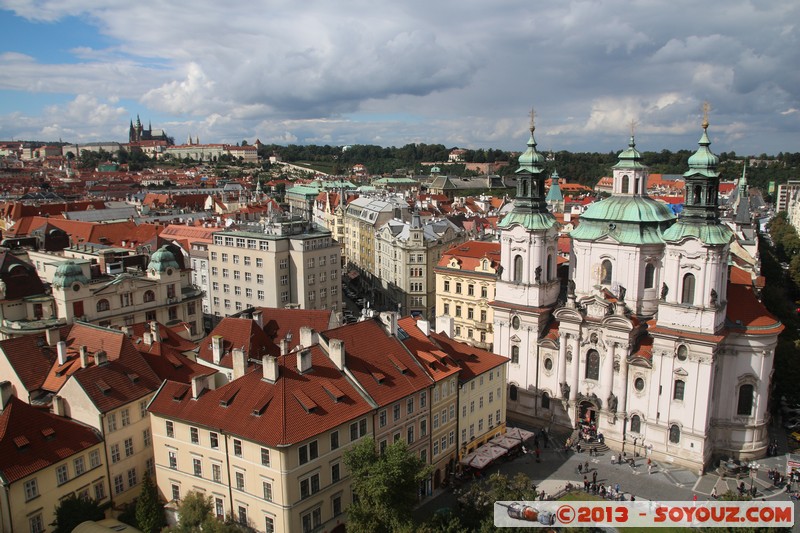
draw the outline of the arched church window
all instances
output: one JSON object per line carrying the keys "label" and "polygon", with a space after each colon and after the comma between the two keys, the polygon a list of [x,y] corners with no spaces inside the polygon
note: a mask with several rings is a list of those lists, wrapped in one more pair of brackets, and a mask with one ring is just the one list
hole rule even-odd
{"label": "arched church window", "polygon": [[694,303],[695,283],[695,278],[693,274],[687,273],[683,279],[683,283],[681,297],[681,303],[686,304],[692,305]]}
{"label": "arched church window", "polygon": [[553,259],[553,255],[552,253],[548,253],[546,267],[546,274],[545,281],[550,281],[553,277],[552,267]]}
{"label": "arched church window", "polygon": [[518,396],[518,390],[516,385],[512,384],[511,384],[509,388],[509,397],[511,401],[516,401]]}
{"label": "arched church window", "polygon": [[696,185],[694,188],[694,202],[692,202],[696,205],[701,204],[701,197],[702,189],[700,185]]}
{"label": "arched church window", "polygon": [[519,362],[519,346],[514,344],[511,348],[511,363],[514,364],[518,364]]}
{"label": "arched church window", "polygon": [[97,312],[102,312],[107,311],[110,309],[110,305],[108,300],[106,299],[102,299],[97,302],[96,306]]}
{"label": "arched church window", "polygon": [[681,432],[680,428],[677,424],[673,424],[669,430],[669,441],[676,444],[680,442]]}
{"label": "arched church window", "polygon": [[651,263],[647,263],[645,267],[644,282],[644,288],[647,289],[655,287],[655,266]]}
{"label": "arched church window", "polygon": [[155,301],[155,295],[154,291],[150,290],[146,290],[143,296],[143,301],[146,302],[151,302]]}
{"label": "arched church window", "polygon": [[514,264],[513,279],[515,283],[519,283],[522,281],[523,265],[523,259],[521,255],[516,255],[514,258]]}
{"label": "arched church window", "polygon": [[528,196],[528,185],[527,180],[523,179],[521,181],[521,196],[524,197]]}
{"label": "arched church window", "polygon": [[639,194],[641,193],[640,188],[640,177],[639,179],[638,177],[634,179],[634,188],[633,193],[635,194]]}
{"label": "arched church window", "polygon": [[751,384],[746,384],[739,387],[739,392],[737,408],[737,415],[744,416],[751,416],[754,400],[754,386]]}
{"label": "arched church window", "polygon": [[680,361],[684,361],[687,359],[688,353],[688,348],[684,345],[680,345],[677,350],[677,357]]}
{"label": "arched church window", "polygon": [[601,266],[601,279],[600,283],[604,285],[609,285],[612,281],[613,268],[612,264],[610,260],[607,259],[602,261]]}
{"label": "arched church window", "polygon": [[549,409],[550,407],[550,398],[547,392],[543,392],[542,395],[541,400],[541,404],[543,409]]}
{"label": "arched church window", "polygon": [[599,379],[600,357],[599,353],[595,350],[589,350],[586,357],[585,372],[585,379],[597,380]]}
{"label": "arched church window", "polygon": [[631,417],[630,424],[630,431],[633,433],[641,433],[641,419],[638,415],[634,415]]}
{"label": "arched church window", "polygon": [[622,178],[621,188],[621,192],[624,193],[628,193],[629,191],[629,177],[625,174]]}
{"label": "arched church window", "polygon": [[684,400],[685,390],[685,382],[682,380],[675,380],[674,384],[673,399],[676,400],[680,400],[680,401]]}
{"label": "arched church window", "polygon": [[516,315],[512,318],[511,323],[512,327],[514,330],[518,330],[520,326],[520,320],[519,316]]}

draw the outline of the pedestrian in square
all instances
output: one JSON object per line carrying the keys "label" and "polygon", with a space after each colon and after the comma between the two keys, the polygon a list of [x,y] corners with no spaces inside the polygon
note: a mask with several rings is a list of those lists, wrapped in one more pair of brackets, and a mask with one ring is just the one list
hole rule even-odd
{"label": "pedestrian in square", "polygon": [[596,483],[597,479],[597,473],[596,469],[593,473],[593,483]]}

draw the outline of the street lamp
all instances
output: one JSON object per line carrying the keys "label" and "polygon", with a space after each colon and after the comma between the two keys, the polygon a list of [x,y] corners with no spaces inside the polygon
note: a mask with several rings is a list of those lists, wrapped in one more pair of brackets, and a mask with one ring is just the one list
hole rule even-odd
{"label": "street lamp", "polygon": [[755,496],[756,492],[754,485],[760,466],[757,462],[752,462],[748,464],[749,472],[751,480],[751,486],[750,491],[753,496]]}

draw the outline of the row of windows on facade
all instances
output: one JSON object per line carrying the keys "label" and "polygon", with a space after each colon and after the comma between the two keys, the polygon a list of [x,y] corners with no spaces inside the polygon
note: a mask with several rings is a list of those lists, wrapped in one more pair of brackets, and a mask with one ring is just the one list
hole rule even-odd
{"label": "row of windows on facade", "polygon": [[[467,314],[466,318],[469,320],[475,320],[475,308],[467,306]],[[455,314],[453,315],[457,318],[461,318],[463,316],[462,309],[462,305],[455,305],[454,308]],[[487,322],[487,310],[480,308],[479,317],[480,322]],[[450,304],[446,302],[443,306],[443,315],[450,315]]]}
{"label": "row of windows on facade", "polygon": [[[90,487],[88,486],[77,492],[63,495],[61,499],[68,497],[73,494],[78,497],[87,500],[92,498],[98,502],[100,502],[106,498],[106,493],[104,481],[105,480],[101,479],[92,483],[93,491],[90,492]],[[45,527],[43,515],[40,511],[28,517],[29,529],[30,533],[44,533]],[[36,495],[29,499],[35,498],[39,495],[38,491],[38,487],[35,487]],[[29,492],[26,486],[26,498]]]}
{"label": "row of windows on facade", "polygon": [[[300,515],[303,533],[311,533],[321,527],[322,523],[322,506],[318,505]],[[247,505],[237,504],[236,519],[238,523],[249,528],[253,526],[248,516]],[[342,514],[343,510],[342,503],[342,496],[340,492],[331,498],[331,505],[332,519]],[[219,497],[214,497],[214,510],[217,518],[222,521],[225,517],[224,504],[223,499]],[[272,515],[264,515],[265,522],[264,533],[275,533],[275,517]],[[180,485],[176,484],[172,484],[171,488],[173,500],[180,501]]]}
{"label": "row of windows on facade", "polygon": [[[214,235],[214,242],[215,245],[265,251],[269,249],[269,240],[240,237]],[[309,239],[304,242],[304,246],[308,245],[308,249],[312,249],[323,248],[331,245],[331,239],[327,236],[314,239]]]}
{"label": "row of windows on facade", "polygon": [[[238,254],[218,253],[213,250],[210,254],[210,260],[215,261],[220,258],[221,262],[226,263],[230,260],[234,264],[240,264],[240,259],[243,266],[250,266],[253,264],[251,256],[239,256]],[[330,254],[330,257],[325,256],[321,256],[317,258],[308,258],[306,264],[308,268],[322,267],[326,266],[329,260],[331,266],[335,266],[337,263],[338,254]],[[279,260],[279,269],[287,269],[289,265],[289,260],[285,258]],[[255,260],[255,268],[263,268],[263,258],[256,257]]]}
{"label": "row of windows on facade", "polygon": [[[120,444],[116,443],[110,446],[110,456],[112,464],[118,463],[122,458]],[[122,445],[126,458],[135,455],[133,437],[129,437],[123,441]],[[142,439],[144,448],[149,448],[152,444],[152,437],[150,428],[145,428],[142,433]]]}
{"label": "row of windows on facade", "polygon": [[[124,408],[116,412],[108,413],[106,416],[107,429],[110,434],[118,429],[118,419],[117,414],[119,414],[119,422],[121,423],[121,427],[126,427],[132,423],[131,412],[130,408]],[[144,399],[139,401],[138,405],[139,415],[139,420],[148,418],[147,406],[149,399]]]}
{"label": "row of windows on facade", "polygon": [[[128,307],[138,304],[135,300],[134,293],[128,292],[119,294],[120,307]],[[97,312],[109,311],[111,307],[109,299],[99,299],[96,305]],[[151,303],[156,301],[156,297],[155,292],[151,290],[147,290],[143,294],[141,303]],[[167,285],[167,297],[170,299],[176,298],[176,288],[174,284]]]}
{"label": "row of windows on facade", "polygon": [[[318,277],[314,274],[307,274],[307,285],[314,285],[318,278],[320,283],[324,283],[328,281],[328,277],[326,272],[321,272]],[[289,275],[282,275],[278,278],[280,285],[289,285]],[[330,273],[330,282],[338,281],[338,269],[333,269]],[[256,274],[256,284],[264,284],[265,278],[263,274]],[[252,282],[253,277],[251,272],[244,272],[244,282]],[[242,280],[240,271],[234,269],[233,274],[233,280]],[[222,268],[222,278],[230,278],[228,269]],[[215,281],[211,284],[214,290],[219,290],[219,283]],[[216,267],[212,267],[212,275],[217,276],[218,272]],[[225,287],[229,286],[226,283]]]}
{"label": "row of windows on facade", "polygon": [[[695,296],[696,280],[695,275],[688,273],[683,276],[680,294],[682,295],[680,301],[682,304],[693,305]],[[605,285],[611,285],[613,276],[613,265],[610,260],[606,259],[602,261],[600,271],[600,284]],[[651,289],[655,287],[655,265],[649,262],[645,264],[644,279],[644,289]]]}
{"label": "row of windows on facade", "polygon": [[[253,307],[253,303],[244,303],[240,301],[231,302],[230,298],[222,300],[225,309],[231,309],[232,304],[236,311],[240,311],[244,309]],[[321,292],[320,297],[320,304],[315,308],[323,310],[328,309],[328,303],[326,302],[327,294]],[[281,303],[288,303],[290,299],[288,291],[282,291],[280,297]],[[220,297],[213,297],[213,304],[216,309],[215,314],[219,316]],[[314,291],[310,291],[307,296],[310,303],[316,302],[316,295]],[[330,309],[335,311],[338,307],[338,302],[334,301],[330,303]],[[263,296],[258,299],[263,301]],[[247,297],[252,297],[250,293]]]}
{"label": "row of windows on facade", "polygon": [[[300,466],[317,458],[319,454],[318,440],[314,440],[298,448],[298,459]],[[351,442],[361,438],[367,434],[367,419],[363,418],[358,421],[351,423],[349,429]],[[195,427],[189,427],[190,443],[202,446],[206,443],[201,443],[200,430]],[[339,430],[334,430],[329,434],[330,450],[338,449],[340,445]],[[270,450],[260,446],[260,458],[262,466],[271,467]],[[208,444],[211,449],[219,449],[219,433],[208,431]],[[243,457],[243,443],[241,439],[233,438],[233,452],[236,457]],[[166,436],[170,438],[175,438],[175,431],[174,422],[165,420]],[[177,468],[177,455],[173,457],[174,452],[170,452],[170,468]]]}
{"label": "row of windows on facade", "polygon": [[[480,285],[480,298],[488,298],[488,289],[489,289],[487,285]],[[475,284],[469,283],[467,286],[467,296],[475,296]],[[443,291],[446,293],[450,293],[451,286],[451,282],[448,280],[444,280],[443,287]],[[462,294],[462,282],[455,282],[454,285],[455,290],[454,293],[457,294]]]}
{"label": "row of windows on facade", "polygon": [[[63,485],[70,480],[78,477],[89,471],[101,466],[101,459],[99,450],[91,450],[88,455],[88,469],[86,458],[82,455],[73,459],[71,462],[73,468],[72,477],[70,477],[69,462],[66,462],[56,467],[56,484],[59,486]],[[25,481],[23,485],[26,502],[37,498],[40,494],[38,484],[38,478],[34,477]]]}
{"label": "row of windows on facade", "polygon": [[[737,416],[752,416],[755,399],[755,387],[751,384],[744,384],[739,387],[737,399]],[[672,399],[676,401],[683,401],[685,396],[686,384],[684,380],[680,379],[675,379],[673,386],[673,390]],[[541,399],[541,407],[545,409],[550,409],[550,395],[546,392],[542,392]],[[511,401],[516,401],[518,397],[518,387],[512,383],[509,388],[509,397]],[[638,377],[634,381],[634,388],[640,392],[645,388],[644,378]],[[631,426],[631,432],[634,426],[632,421]],[[659,395],[661,392],[661,386],[659,386]]]}

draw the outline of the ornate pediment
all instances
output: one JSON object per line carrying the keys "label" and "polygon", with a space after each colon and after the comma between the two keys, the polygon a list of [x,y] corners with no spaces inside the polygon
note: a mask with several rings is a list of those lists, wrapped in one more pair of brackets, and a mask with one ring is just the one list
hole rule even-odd
{"label": "ornate pediment", "polygon": [[684,369],[681,367],[674,371],[674,374],[678,376],[684,377],[688,376],[688,372]]}
{"label": "ornate pediment", "polygon": [[577,398],[578,403],[586,401],[591,403],[595,405],[598,409],[602,409],[602,400],[594,393],[588,394],[578,393]]}
{"label": "ornate pediment", "polygon": [[513,342],[521,342],[521,339],[515,334],[513,335],[512,335],[510,339],[512,343]]}
{"label": "ornate pediment", "polygon": [[610,303],[596,297],[585,303],[585,306],[587,317],[599,319],[605,317],[610,313],[611,307]]}

